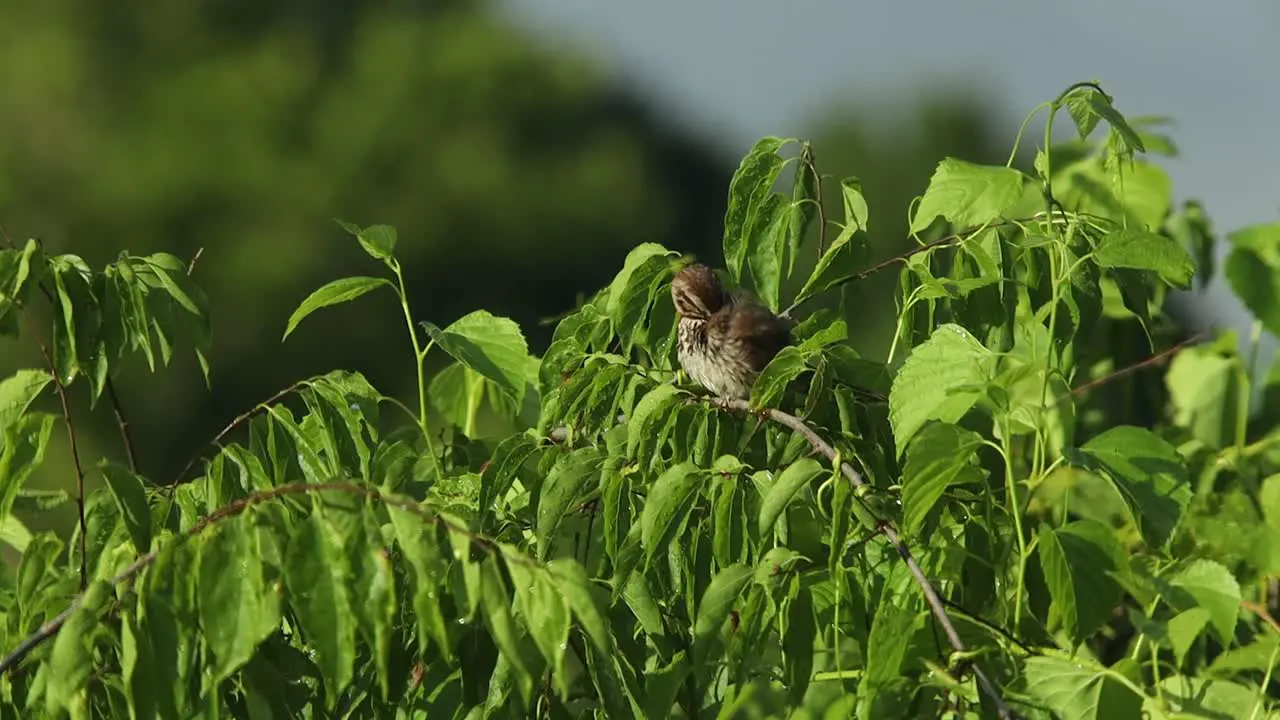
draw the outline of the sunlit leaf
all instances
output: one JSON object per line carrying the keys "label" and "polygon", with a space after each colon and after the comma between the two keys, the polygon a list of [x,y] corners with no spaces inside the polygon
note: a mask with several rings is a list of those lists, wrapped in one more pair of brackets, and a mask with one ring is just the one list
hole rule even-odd
{"label": "sunlit leaf", "polygon": [[13,425],[31,403],[53,379],[47,371],[35,369],[22,369],[0,382],[0,431]]}
{"label": "sunlit leaf", "polygon": [[786,141],[776,137],[766,137],[759,140],[745,156],[730,181],[728,202],[724,220],[723,247],[726,265],[733,282],[741,282],[744,268],[755,230],[760,224],[759,215],[784,164],[777,151]]}
{"label": "sunlit leaf", "polygon": [[581,495],[589,480],[599,471],[604,455],[602,450],[587,448],[565,456],[550,472],[542,485],[537,511],[536,528],[538,558],[546,560],[556,538],[557,531],[565,515],[571,510],[573,502]]}
{"label": "sunlit leaf", "polygon": [[1000,166],[977,165],[954,158],[947,158],[940,163],[931,178],[929,185],[916,210],[911,225],[911,232],[918,232],[928,227],[940,215],[958,229],[973,227],[1009,219],[1009,213],[1021,204],[1030,186],[1029,177],[1017,170]]}
{"label": "sunlit leaf", "polygon": [[214,655],[210,670],[217,681],[228,677],[246,663],[266,637],[279,625],[279,601],[264,584],[262,559],[255,541],[256,535],[244,516],[238,516],[216,526],[202,535],[199,553],[199,576],[197,590],[197,604],[204,638]]}
{"label": "sunlit leaf", "polygon": [[889,409],[896,450],[899,456],[906,450],[907,443],[928,420],[936,420],[953,424],[959,421],[983,395],[986,383],[993,377],[995,356],[965,329],[955,324],[946,324],[937,328],[926,342],[914,348],[893,381],[889,399]]}
{"label": "sunlit leaf", "polygon": [[1025,692],[1057,713],[1064,720],[1126,720],[1139,717],[1142,699],[1113,677],[1104,673],[1102,669],[1054,656],[1029,657],[1025,664]]}
{"label": "sunlit leaf", "polygon": [[1107,234],[1099,242],[1094,252],[1094,259],[1100,266],[1110,268],[1126,268],[1154,272],[1175,288],[1188,289],[1196,270],[1195,262],[1185,248],[1170,237],[1136,229],[1122,228]]}
{"label": "sunlit leaf", "polygon": [[150,549],[151,541],[152,519],[148,503],[143,479],[128,469],[105,460],[100,463],[99,467],[116,502],[136,550],[140,553],[147,553]]}
{"label": "sunlit leaf", "polygon": [[663,473],[651,486],[640,519],[642,545],[645,551],[645,565],[656,553],[666,550],[668,545],[674,538],[690,512],[693,498],[703,480],[693,463],[685,462],[674,466]]}
{"label": "sunlit leaf", "polygon": [[286,339],[302,320],[318,309],[348,302],[382,286],[394,287],[386,278],[362,276],[354,276],[331,281],[313,292],[302,302],[290,317],[282,338]]}
{"label": "sunlit leaf", "polygon": [[523,399],[528,382],[527,371],[529,356],[527,344],[518,324],[508,318],[495,316],[482,310],[469,313],[442,330],[429,323],[422,323],[427,331],[439,346],[461,363],[487,378],[517,403]]}
{"label": "sunlit leaf", "polygon": [[303,629],[307,643],[315,650],[315,661],[323,676],[328,703],[331,708],[353,679],[353,663],[355,659],[355,621],[347,591],[347,577],[349,570],[336,533],[320,514],[314,512],[307,519],[297,523],[289,543],[288,556],[284,570],[290,605]]}

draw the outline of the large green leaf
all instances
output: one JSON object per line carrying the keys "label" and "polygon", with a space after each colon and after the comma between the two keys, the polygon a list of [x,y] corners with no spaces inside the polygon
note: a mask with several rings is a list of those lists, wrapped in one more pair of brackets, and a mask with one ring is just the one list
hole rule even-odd
{"label": "large green leaf", "polygon": [[1212,448],[1220,449],[1233,443],[1236,430],[1240,362],[1237,357],[1224,355],[1217,347],[1194,346],[1177,352],[1164,378],[1175,412],[1174,421],[1180,426],[1189,429],[1193,436]]}
{"label": "large green leaf", "polygon": [[937,328],[928,340],[915,348],[895,377],[890,391],[889,410],[897,455],[901,456],[911,438],[928,420],[938,420],[947,423],[957,423],[985,393],[986,384],[994,377],[995,356],[964,328],[955,324],[946,324]]}
{"label": "large green leaf", "polygon": [[20,369],[11,376],[0,382],[0,432],[13,425],[31,403],[53,379],[47,371],[35,369]]}
{"label": "large green leaf", "polygon": [[1185,248],[1172,238],[1143,230],[1128,228],[1122,228],[1109,233],[1100,240],[1094,252],[1094,259],[1101,267],[1134,269],[1154,272],[1171,285],[1180,289],[1188,289],[1196,269],[1195,262]]}
{"label": "large green leaf", "polygon": [[441,549],[434,526],[424,522],[422,518],[407,509],[389,505],[387,509],[395,532],[398,544],[413,571],[413,605],[418,631],[419,652],[424,653],[429,643],[434,642],[441,654],[448,658],[452,657],[452,647],[440,605],[440,589],[447,583],[448,563]]}
{"label": "large green leaf", "polygon": [[554,678],[558,682],[562,697],[568,696],[569,688],[568,680],[565,675],[565,658],[571,622],[570,607],[567,598],[552,575],[543,567],[535,564],[524,554],[512,551],[505,553],[506,564],[515,590],[515,605],[539,650],[552,668]]}
{"label": "large green leaf", "polygon": [[776,137],[766,137],[759,140],[745,156],[730,181],[728,202],[724,219],[723,249],[727,269],[734,282],[741,282],[743,271],[753,238],[762,224],[760,217],[785,161],[776,152],[787,141]]}
{"label": "large green leaf", "polygon": [[756,408],[765,408],[776,407],[782,398],[789,383],[803,373],[807,368],[807,352],[796,346],[786,346],[776,355],[771,360],[756,379],[751,391],[751,405]]}
{"label": "large green leaf", "polygon": [[1099,473],[1110,480],[1122,496],[1145,539],[1154,546],[1161,547],[1168,543],[1192,498],[1185,461],[1173,446],[1149,430],[1132,426],[1117,426],[1105,431],[1077,449],[1068,449],[1067,456],[1073,463]]}
{"label": "large green leaf", "polygon": [[985,482],[987,474],[978,461],[977,451],[982,445],[982,438],[977,433],[951,424],[930,422],[916,435],[907,448],[905,465],[903,469],[902,492],[903,516],[902,529],[907,536],[914,536],[923,526],[926,518],[946,489],[954,485]]}
{"label": "large green leaf", "polygon": [[439,346],[461,363],[489,379],[513,400],[519,403],[523,401],[525,390],[530,380],[528,369],[530,365],[527,344],[518,324],[508,318],[494,316],[486,311],[478,310],[464,316],[442,330],[429,323],[422,324]]}
{"label": "large green leaf", "polygon": [[197,587],[197,604],[203,636],[213,654],[213,661],[209,670],[217,683],[229,677],[250,659],[258,647],[280,623],[279,600],[265,585],[262,566],[263,560],[258,546],[256,531],[245,516],[238,516],[215,526],[202,535],[199,552],[199,577]]}
{"label": "large green leaf", "polygon": [[755,573],[755,569],[749,566],[736,563],[722,569],[713,576],[698,603],[697,614],[694,627],[694,648],[695,664],[709,660],[708,654],[736,602],[740,600],[744,590]]}
{"label": "large green leaf", "polygon": [[673,541],[692,508],[692,500],[703,480],[702,476],[692,462],[684,462],[669,468],[651,486],[640,519],[642,545],[644,549],[646,566],[655,554],[666,551],[669,543]]}
{"label": "large green leaf", "polygon": [[1106,623],[1122,595],[1121,587],[1111,576],[1120,572],[1125,563],[1123,551],[1110,528],[1093,520],[1080,520],[1058,528],[1042,527],[1038,534],[1038,552],[1046,583],[1053,601],[1052,611],[1059,617],[1071,641],[1077,644],[1089,638]]}
{"label": "large green leaf", "polygon": [[362,276],[356,276],[334,280],[317,289],[304,299],[290,317],[283,335],[282,340],[287,338],[302,320],[318,309],[351,301],[381,286],[395,286],[385,278]]}
{"label": "large green leaf", "polygon": [[610,284],[608,292],[607,312],[624,343],[624,352],[629,351],[633,343],[640,335],[640,331],[644,328],[649,309],[664,281],[669,279],[671,271],[671,257],[677,253],[655,243],[643,243],[632,249],[628,254],[621,269]]}
{"label": "large green leaf", "polygon": [[825,471],[819,462],[812,458],[803,458],[791,464],[783,471],[769,488],[761,502],[757,523],[758,531],[761,536],[768,536],[774,525],[798,492]]}
{"label": "large green leaf", "polygon": [[149,552],[151,543],[152,519],[148,503],[143,479],[134,472],[103,459],[99,467],[115,500],[135,548],[139,554]]}
{"label": "large green leaf", "polygon": [[911,224],[911,232],[918,232],[926,228],[940,215],[958,229],[978,226],[1011,218],[1010,212],[1021,206],[1031,186],[1030,179],[1020,171],[1007,167],[979,165],[948,157],[939,163],[917,208]]}
{"label": "large green leaf", "polygon": [[1239,583],[1228,568],[1214,560],[1200,559],[1192,562],[1168,579],[1165,585],[1164,598],[1175,609],[1184,611],[1196,607],[1204,608],[1210,615],[1210,625],[1218,639],[1225,644],[1233,641],[1242,595]]}
{"label": "large green leaf", "polygon": [[591,478],[598,473],[605,456],[604,450],[595,448],[584,448],[561,458],[552,469],[542,484],[538,502],[536,522],[537,552],[540,559],[546,560],[556,538],[557,531],[564,517],[573,508],[573,502],[581,496]]}
{"label": "large green leaf", "polygon": [[1025,692],[1055,712],[1064,720],[1131,720],[1140,716],[1142,699],[1104,669],[1081,661],[1075,661],[1054,656],[1033,656],[1026,660],[1024,671]]}
{"label": "large green leaf", "polygon": [[331,709],[352,680],[355,655],[355,619],[347,590],[348,562],[339,544],[340,540],[332,526],[318,513],[314,513],[296,524],[290,541],[284,570],[290,605],[301,626],[307,643],[315,652],[315,661],[323,677],[328,705]]}

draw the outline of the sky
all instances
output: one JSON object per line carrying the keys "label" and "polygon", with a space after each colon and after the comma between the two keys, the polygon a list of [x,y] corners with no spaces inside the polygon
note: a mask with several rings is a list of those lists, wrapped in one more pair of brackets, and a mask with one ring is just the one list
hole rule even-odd
{"label": "sky", "polygon": [[[734,163],[761,135],[804,137],[823,109],[846,103],[893,103],[895,98],[910,98],[927,84],[951,77],[982,83],[999,104],[992,112],[1007,124],[1010,143],[1024,114],[1075,81],[1099,80],[1124,114],[1167,116],[1180,157],[1159,160],[1174,182],[1175,202],[1194,197],[1204,202],[1220,238],[1219,255],[1226,253],[1225,234],[1237,228],[1280,219],[1280,60],[1273,41],[1280,36],[1280,0],[1075,0],[1066,3],[1041,0],[901,0],[875,3],[846,0],[500,0],[499,5],[510,20],[547,42],[598,59],[616,82],[638,88],[668,116]],[[1236,328],[1247,338],[1250,319],[1220,277],[1188,305],[1204,321]],[[1263,353],[1271,355],[1275,340],[1269,337]]]}

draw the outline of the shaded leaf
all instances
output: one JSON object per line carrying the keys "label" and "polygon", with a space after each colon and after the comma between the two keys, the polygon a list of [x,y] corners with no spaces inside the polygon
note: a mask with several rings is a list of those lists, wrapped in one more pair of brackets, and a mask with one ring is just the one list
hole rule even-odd
{"label": "shaded leaf", "polygon": [[351,684],[355,654],[355,623],[347,588],[347,562],[335,531],[319,514],[313,513],[306,519],[296,524],[289,544],[287,560],[284,569],[290,604],[302,628],[307,644],[315,650],[315,661],[323,676],[328,706],[332,708],[341,694]]}
{"label": "shaded leaf", "polygon": [[1061,620],[1070,639],[1077,644],[1089,638],[1105,624],[1122,596],[1122,589],[1112,577],[1123,568],[1123,551],[1110,528],[1093,520],[1080,520],[1058,528],[1042,527],[1038,534],[1038,552],[1046,583],[1053,601],[1053,611]]}
{"label": "shaded leaf", "polygon": [[1100,240],[1094,252],[1094,258],[1098,265],[1108,268],[1125,268],[1155,272],[1172,286],[1181,289],[1188,289],[1196,270],[1196,265],[1190,254],[1175,240],[1167,236],[1130,228],[1122,228],[1109,233]]}
{"label": "shaded leaf", "polygon": [[130,536],[138,553],[145,553],[150,550],[152,525],[151,513],[147,500],[143,479],[135,473],[108,461],[104,460],[99,463],[99,467],[115,500]]}
{"label": "shaded leaf", "polygon": [[693,498],[703,479],[692,462],[684,462],[669,468],[650,487],[640,520],[642,545],[645,552],[645,565],[658,551],[665,551],[676,535],[690,512]]}
{"label": "shaded leaf", "polygon": [[984,483],[988,473],[980,465],[976,452],[982,445],[982,438],[977,433],[951,424],[930,422],[915,436],[907,449],[902,482],[903,532],[912,537],[920,531],[929,513],[948,487],[969,483]]}
{"label": "shaded leaf", "polygon": [[763,536],[767,536],[788,505],[800,490],[825,471],[819,462],[812,458],[804,458],[787,467],[769,488],[761,503],[757,522],[758,532]]}

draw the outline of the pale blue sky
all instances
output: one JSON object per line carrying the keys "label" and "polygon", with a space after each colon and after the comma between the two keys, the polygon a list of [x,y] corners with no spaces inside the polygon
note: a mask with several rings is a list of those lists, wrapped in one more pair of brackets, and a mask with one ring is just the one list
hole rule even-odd
{"label": "pale blue sky", "polygon": [[[1068,3],[1039,0],[902,0],[873,3],[832,0],[503,0],[500,4],[515,22],[547,40],[599,58],[618,81],[642,88],[671,116],[734,161],[761,135],[803,136],[822,108],[845,103],[891,103],[895,97],[910,97],[929,79],[953,77],[989,83],[1011,138],[1024,113],[1074,81],[1099,79],[1126,115],[1168,115],[1181,156],[1163,163],[1173,179],[1177,198],[1196,197],[1205,202],[1220,236],[1237,227],[1280,219],[1280,51],[1280,0],[1074,0]],[[1217,281],[1195,307],[1211,307],[1218,322],[1244,328],[1247,324],[1229,291]]]}

